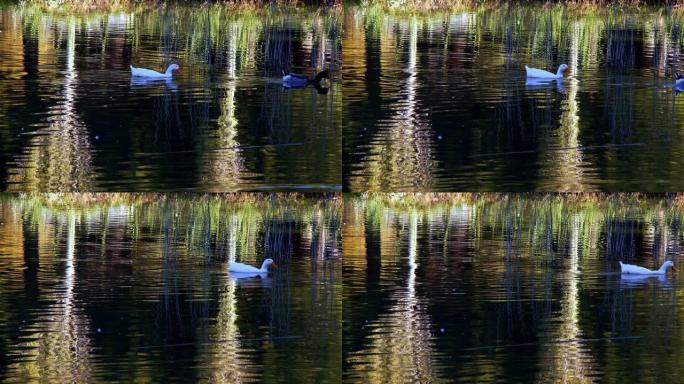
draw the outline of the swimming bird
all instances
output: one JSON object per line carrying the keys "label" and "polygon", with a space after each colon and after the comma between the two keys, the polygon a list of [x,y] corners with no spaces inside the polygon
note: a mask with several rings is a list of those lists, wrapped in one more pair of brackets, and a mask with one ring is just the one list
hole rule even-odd
{"label": "swimming bird", "polygon": [[679,90],[684,89],[684,76],[677,73],[675,73],[676,78],[675,81],[675,86],[674,84],[675,89]]}
{"label": "swimming bird", "polygon": [[309,79],[307,76],[293,73],[285,74],[282,79],[284,87],[289,88],[298,88],[305,87],[308,85],[319,85],[323,78],[329,78],[329,73],[327,69],[323,71],[318,73],[313,79]]}
{"label": "swimming bird", "polygon": [[526,65],[525,67],[526,71],[526,76],[529,78],[557,79],[562,78],[564,71],[568,69],[568,64],[561,64],[558,69],[556,74],[543,70],[535,68],[531,68]]}
{"label": "swimming bird", "polygon": [[166,78],[172,78],[173,72],[179,69],[179,65],[175,64],[171,64],[164,73],[157,72],[149,69],[143,68],[137,68],[130,65],[131,72],[133,77],[157,78],[161,79]]}
{"label": "swimming bird", "polygon": [[268,273],[270,267],[276,268],[277,266],[272,259],[268,258],[264,260],[260,269],[247,264],[230,261],[229,264],[229,272],[236,273]]}
{"label": "swimming bird", "polygon": [[620,261],[621,274],[629,274],[652,275],[665,275],[668,269],[671,268],[675,271],[677,271],[672,261],[668,260],[663,263],[661,267],[657,270],[650,270],[646,268],[639,266],[628,264],[624,264]]}

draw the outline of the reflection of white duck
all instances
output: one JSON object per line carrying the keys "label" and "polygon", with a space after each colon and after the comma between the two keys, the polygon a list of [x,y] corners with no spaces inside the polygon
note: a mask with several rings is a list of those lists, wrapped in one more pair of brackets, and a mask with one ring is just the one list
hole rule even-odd
{"label": "reflection of white duck", "polygon": [[144,68],[137,68],[130,65],[132,76],[136,77],[157,78],[170,78],[173,76],[173,72],[179,69],[179,65],[175,64],[171,64],[164,73],[162,73],[152,70]]}
{"label": "reflection of white duck", "polygon": [[260,269],[247,264],[230,261],[229,264],[229,272],[234,273],[261,274],[264,273],[268,273],[270,268],[276,268],[277,266],[272,259],[268,258],[264,260]]}
{"label": "reflection of white duck", "polygon": [[661,267],[657,270],[650,270],[646,268],[640,266],[628,264],[621,263],[620,261],[621,273],[624,274],[653,275],[665,275],[668,269],[671,268],[675,271],[677,271],[672,261],[668,260],[663,263]]}
{"label": "reflection of white duck", "polygon": [[563,78],[564,71],[568,69],[568,64],[561,64],[558,69],[556,74],[543,70],[535,68],[531,68],[526,65],[525,67],[526,71],[526,75],[528,78],[547,79],[556,79]]}
{"label": "reflection of white duck", "polygon": [[648,275],[626,274],[621,274],[620,282],[622,286],[631,287],[636,287],[641,286],[653,281],[660,283],[658,284],[668,285],[668,281],[665,275]]}
{"label": "reflection of white duck", "polygon": [[155,86],[165,85],[169,90],[173,91],[177,91],[177,86],[171,77],[161,78],[135,77],[131,77],[130,86],[134,88],[157,87]]}
{"label": "reflection of white duck", "polygon": [[558,79],[553,78],[549,79],[531,78],[527,78],[525,84],[525,88],[529,90],[546,89],[555,84],[556,88],[559,93],[565,93],[565,86],[563,81],[557,81]]}

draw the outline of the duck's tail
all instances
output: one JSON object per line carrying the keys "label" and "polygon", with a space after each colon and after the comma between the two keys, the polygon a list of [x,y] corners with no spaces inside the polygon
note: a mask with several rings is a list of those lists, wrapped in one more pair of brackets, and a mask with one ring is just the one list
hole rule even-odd
{"label": "duck's tail", "polygon": [[323,78],[329,78],[329,71],[327,70],[323,70],[325,71],[320,72],[314,77],[313,82],[316,83],[320,83]]}

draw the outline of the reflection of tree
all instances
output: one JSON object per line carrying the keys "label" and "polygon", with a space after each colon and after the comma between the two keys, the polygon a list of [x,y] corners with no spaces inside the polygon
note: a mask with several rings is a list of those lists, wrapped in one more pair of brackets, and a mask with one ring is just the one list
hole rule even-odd
{"label": "reflection of tree", "polygon": [[[549,137],[544,138],[547,142],[544,148],[548,149],[548,153],[544,158],[541,174],[546,183],[554,187],[554,191],[569,191],[578,192],[585,191],[588,187],[583,179],[583,157],[578,138],[579,134],[579,122],[578,81],[574,78],[566,80],[567,97],[562,102],[559,128],[553,132],[549,132]],[[574,75],[578,69],[579,51],[579,44],[582,28],[578,21],[573,24],[574,31],[571,35],[570,52],[570,68]]]}
{"label": "reflection of tree", "polygon": [[241,26],[240,22],[234,22],[230,24],[226,53],[227,79],[221,92],[225,92],[220,102],[221,113],[217,120],[218,129],[213,134],[211,147],[216,148],[201,159],[204,163],[202,179],[215,190],[228,191],[237,189],[241,182],[244,167],[241,151],[237,148],[240,144],[237,140],[237,134],[238,122],[236,116],[236,102],[235,98],[237,73],[238,45],[238,38]]}
{"label": "reflection of tree", "polygon": [[[348,363],[365,365],[368,369],[364,370],[362,381],[370,383],[404,383],[408,377],[417,382],[429,382],[435,379],[436,373],[432,363],[432,337],[430,329],[430,320],[426,312],[424,300],[416,295],[416,275],[418,251],[418,212],[409,213],[408,224],[408,274],[405,287],[396,290],[389,298],[394,303],[374,322],[367,326],[377,330],[368,336],[367,344],[364,350],[355,351],[347,360]],[[392,225],[381,225],[381,235],[391,244],[396,234]]]}
{"label": "reflection of tree", "polygon": [[72,211],[67,218],[67,230],[65,268],[62,287],[53,291],[50,298],[53,303],[43,316],[36,320],[35,331],[25,338],[32,341],[20,342],[10,354],[23,355],[22,360],[8,366],[12,376],[50,381],[71,382],[88,382],[91,373],[90,358],[91,343],[87,335],[89,331],[89,325],[81,309],[76,306],[75,292],[76,280],[75,255],[76,241],[76,215]]}
{"label": "reflection of tree", "polygon": [[[581,276],[579,269],[579,259],[580,225],[582,218],[576,215],[570,219],[570,230],[568,267],[562,280],[565,284],[562,290],[562,296],[560,300],[560,312],[554,315],[557,326],[550,328],[550,332],[544,334],[540,341],[547,346],[544,350],[544,355],[540,358],[543,363],[538,378],[538,382],[568,381],[579,383],[594,382],[593,378],[589,375],[593,369],[591,362],[591,354],[587,345],[576,340],[583,337],[579,324],[580,297],[579,292],[579,280]],[[567,341],[559,343],[553,341]]]}
{"label": "reflection of tree", "polygon": [[[202,378],[214,383],[242,383],[249,363],[242,356],[251,351],[238,340],[241,336],[237,324],[237,300],[236,296],[237,284],[237,279],[226,279],[224,274],[220,279],[224,282],[225,288],[220,291],[218,302],[218,311],[215,322],[206,336],[208,343],[200,347],[199,356],[199,361],[204,361],[208,368],[201,371]],[[228,261],[236,261],[238,220],[237,216],[233,215],[229,220],[228,237]]]}
{"label": "reflection of tree", "polygon": [[[67,34],[66,63],[64,85],[58,102],[51,110],[50,115],[47,119],[48,126],[37,130],[24,150],[23,154],[16,159],[17,168],[10,171],[9,184],[8,189],[25,191],[30,190],[75,191],[88,190],[91,183],[92,171],[89,137],[85,127],[79,118],[75,106],[76,98],[77,75],[74,63],[75,58],[76,20],[72,17],[66,22]],[[37,52],[30,52],[29,55],[37,55]],[[27,60],[34,59],[27,56]]]}
{"label": "reflection of tree", "polygon": [[[432,133],[428,122],[424,120],[419,109],[417,67],[418,51],[418,20],[414,17],[407,21],[400,22],[399,28],[402,33],[408,34],[408,57],[405,72],[409,75],[400,91],[403,98],[388,107],[395,113],[386,124],[381,124],[376,134],[368,155],[364,163],[366,168],[361,171],[367,176],[367,190],[382,190],[388,186],[423,190],[429,189],[432,184],[432,173],[434,168]],[[394,44],[391,40],[384,44]],[[401,184],[407,182],[412,185]]]}

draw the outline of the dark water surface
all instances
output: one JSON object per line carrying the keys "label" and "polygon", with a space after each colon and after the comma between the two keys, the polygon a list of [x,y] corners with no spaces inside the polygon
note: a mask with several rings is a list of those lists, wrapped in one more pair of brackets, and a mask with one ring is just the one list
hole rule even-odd
{"label": "dark water surface", "polygon": [[[341,21],[335,12],[322,9],[236,11],[218,6],[196,7],[163,7],[153,10],[79,15],[42,11],[36,7],[0,5],[0,189],[15,191],[158,191],[181,190],[223,191],[270,189],[287,190],[340,190],[341,180],[341,94],[336,85],[340,55]],[[289,69],[312,76],[317,69],[331,68],[327,94],[320,94],[312,87],[287,91],[281,84],[282,71]],[[181,67],[171,81],[132,82],[129,65],[163,71],[172,61]]]}
{"label": "dark water surface", "polygon": [[[596,11],[579,11],[557,6],[503,7],[495,9],[432,14],[421,16],[394,15],[372,8],[346,10],[343,42],[344,158],[344,190],[359,191],[433,190],[440,191],[671,191],[684,189],[684,99],[673,90],[674,71],[684,72],[681,65],[684,19],[681,12],[654,8],[630,9],[600,8]],[[555,71],[562,62],[571,68],[564,81],[526,84],[524,65]]]}
{"label": "dark water surface", "polygon": [[[80,209],[49,207],[41,200],[2,196],[0,203],[0,356],[0,378],[4,382],[196,382],[229,383],[258,381],[277,382],[339,382],[341,373],[341,273],[339,266],[339,210],[328,198],[273,205],[229,202],[220,198],[204,199],[159,197],[143,202],[114,201],[106,207]],[[275,259],[280,268],[266,277],[238,278],[227,273],[227,260],[236,260],[255,265],[268,256]]]}
{"label": "dark water surface", "polygon": [[679,383],[684,374],[684,336],[681,331],[684,320],[683,284],[681,272],[658,278],[620,278],[618,259],[657,269],[667,256],[680,265],[684,238],[681,226],[684,211],[667,207],[667,202],[628,203],[619,207],[611,204],[583,206],[557,200],[536,201],[511,196],[499,201],[475,201],[423,208],[394,207],[369,199],[346,199],[345,210],[343,277],[344,281],[343,376],[345,382],[387,383],[416,382],[503,382],[537,383],[640,382]]}

